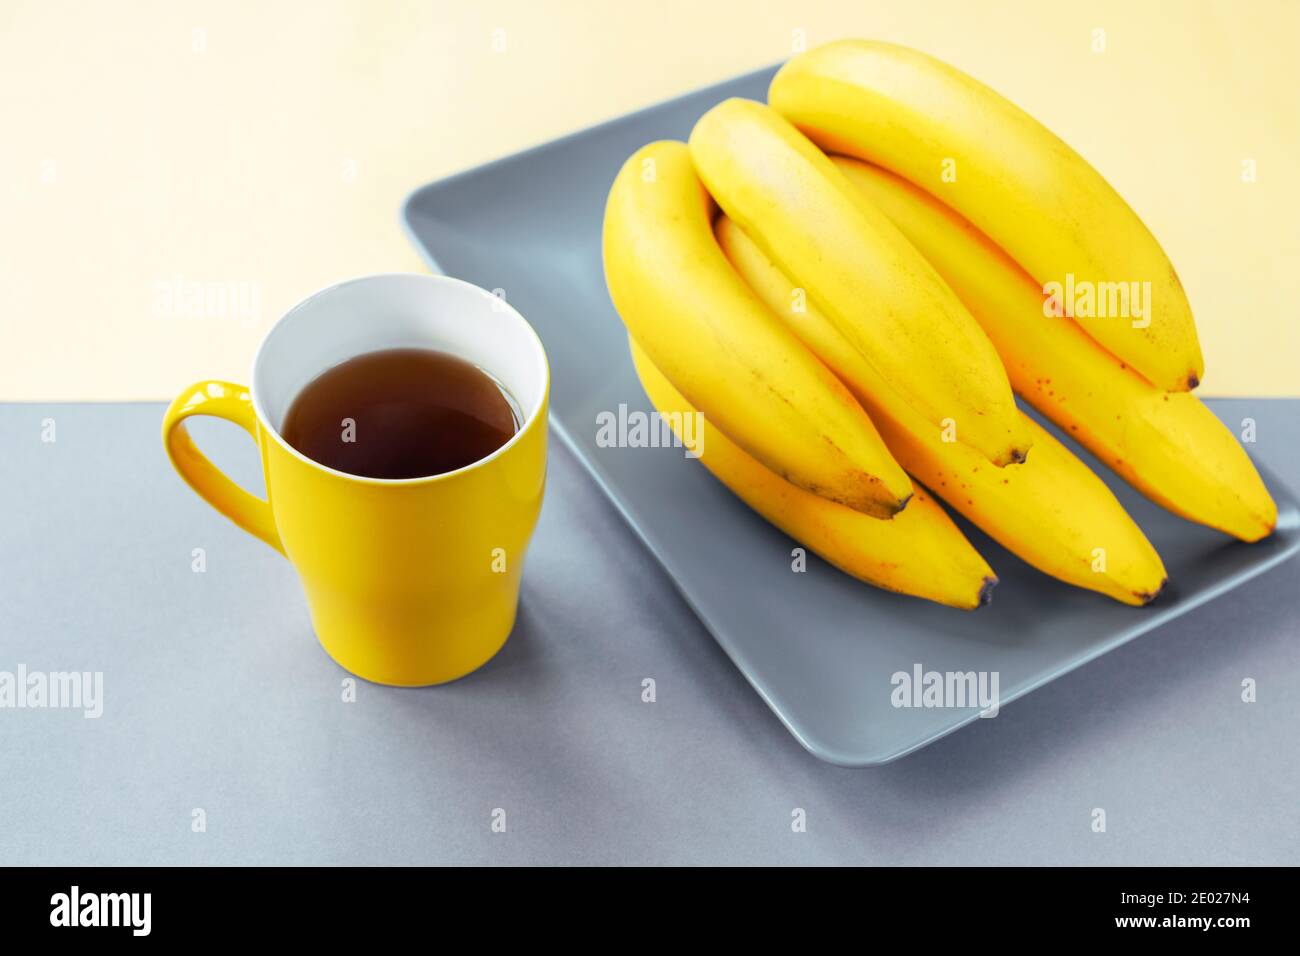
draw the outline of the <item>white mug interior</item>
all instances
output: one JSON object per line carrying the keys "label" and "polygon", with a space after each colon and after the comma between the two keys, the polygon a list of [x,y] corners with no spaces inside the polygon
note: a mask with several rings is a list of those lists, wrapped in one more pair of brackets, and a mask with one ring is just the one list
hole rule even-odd
{"label": "white mug interior", "polygon": [[522,415],[521,434],[541,411],[548,385],[547,363],[540,339],[522,316],[503,299],[467,282],[444,276],[412,274],[382,274],[344,281],[312,295],[286,313],[267,334],[254,360],[251,389],[255,413],[282,444],[281,426],[292,401],[306,385],[328,369],[364,353],[396,348],[429,348],[446,352],[471,362],[492,375],[508,390]]}

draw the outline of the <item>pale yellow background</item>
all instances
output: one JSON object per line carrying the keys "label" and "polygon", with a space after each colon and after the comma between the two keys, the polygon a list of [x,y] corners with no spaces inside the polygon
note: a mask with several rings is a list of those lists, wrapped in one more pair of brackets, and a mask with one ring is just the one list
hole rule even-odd
{"label": "pale yellow background", "polygon": [[[168,398],[196,377],[245,378],[257,341],[285,308],[322,285],[359,273],[422,268],[398,225],[398,205],[409,190],[426,181],[788,56],[797,30],[812,44],[844,36],[881,37],[915,46],[958,65],[1012,98],[1087,156],[1145,218],[1172,257],[1191,296],[1207,356],[1207,394],[1297,394],[1300,347],[1300,169],[1300,3],[1289,0],[1062,2],[713,2],[706,0],[612,2],[69,2],[0,0],[0,400]],[[159,315],[159,287],[177,280],[241,283],[259,293],[260,317]],[[1241,182],[1246,157],[1257,162],[1258,182]],[[1106,30],[1106,53],[1090,50],[1095,28]]]}

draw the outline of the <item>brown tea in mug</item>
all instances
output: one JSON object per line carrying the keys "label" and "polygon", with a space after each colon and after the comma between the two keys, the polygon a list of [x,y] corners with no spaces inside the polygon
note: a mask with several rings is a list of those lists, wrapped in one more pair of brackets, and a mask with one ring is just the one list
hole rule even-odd
{"label": "brown tea in mug", "polygon": [[362,354],[329,369],[305,386],[292,402],[283,420],[282,435],[293,448],[320,464],[349,474],[380,479],[409,479],[444,474],[480,460],[503,446],[519,430],[521,417],[512,398],[494,378],[470,362],[444,352],[420,348],[398,348]]}

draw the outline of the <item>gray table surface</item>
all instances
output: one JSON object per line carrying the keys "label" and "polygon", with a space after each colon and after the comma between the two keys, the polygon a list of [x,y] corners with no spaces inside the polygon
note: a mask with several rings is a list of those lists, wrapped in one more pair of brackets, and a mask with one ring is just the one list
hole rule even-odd
{"label": "gray table surface", "polygon": [[[554,442],[546,503],[528,561],[519,625],[502,653],[478,673],[440,689],[394,689],[358,682],[355,702],[343,702],[344,673],[317,647],[293,571],[285,560],[210,510],[172,473],[160,446],[161,404],[0,405],[0,671],[102,671],[103,716],[56,709],[0,709],[0,864],[1300,864],[1300,562],[1293,561],[898,763],[852,771],[819,763],[790,737],[694,618],[665,576],[565,447]],[[1300,401],[1213,402],[1226,421],[1258,420],[1257,454],[1293,487],[1300,487]],[[254,446],[233,425],[199,421],[195,438],[239,480],[259,489]],[[1258,702],[1240,700],[1244,678],[1258,681]],[[1093,808],[1106,810],[1106,833],[1092,832]],[[645,677],[656,680],[657,702],[640,699]],[[206,572],[192,570],[192,549],[206,550]],[[792,832],[795,807],[806,811],[807,832]],[[492,832],[496,809],[505,810],[505,833]],[[41,441],[45,420],[53,419],[55,442]],[[194,833],[194,810],[203,810],[207,830]]]}

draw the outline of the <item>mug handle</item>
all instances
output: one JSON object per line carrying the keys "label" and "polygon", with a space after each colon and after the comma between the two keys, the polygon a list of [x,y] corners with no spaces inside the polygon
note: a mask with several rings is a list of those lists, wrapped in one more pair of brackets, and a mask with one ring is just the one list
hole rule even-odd
{"label": "mug handle", "polygon": [[162,434],[165,449],[174,468],[198,495],[241,528],[259,538],[283,554],[283,548],[273,518],[269,502],[250,494],[225,475],[196,447],[183,424],[184,420],[194,415],[205,415],[227,420],[241,427],[257,441],[257,423],[249,390],[243,386],[221,381],[202,381],[185,390],[171,403],[164,416]]}

